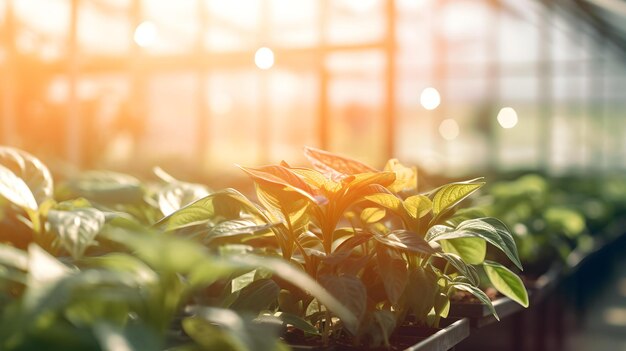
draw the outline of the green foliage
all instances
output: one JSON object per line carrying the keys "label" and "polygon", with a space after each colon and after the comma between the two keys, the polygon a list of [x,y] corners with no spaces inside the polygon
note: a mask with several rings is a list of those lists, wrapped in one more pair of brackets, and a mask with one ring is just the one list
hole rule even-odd
{"label": "green foliage", "polygon": [[[0,236],[0,350],[16,350],[50,348],[67,350],[124,349],[137,350],[282,350],[287,347],[279,338],[286,326],[297,328],[329,345],[334,338],[350,334],[355,346],[387,346],[395,328],[411,318],[419,324],[436,326],[448,314],[451,296],[458,290],[469,292],[496,312],[479,285],[477,270],[480,266],[497,289],[526,307],[529,299],[519,277],[499,263],[485,260],[488,245],[495,248],[521,269],[515,241],[502,222],[465,211],[463,216],[454,216],[460,203],[484,184],[479,180],[450,183],[429,192],[418,192],[417,169],[391,159],[382,171],[346,157],[311,148],[304,149],[314,168],[293,167],[285,163],[255,168],[240,167],[255,182],[257,203],[233,189],[213,191],[202,185],[178,180],[156,168],[157,182],[145,182],[125,174],[103,171],[85,172],[54,189],[49,170],[35,157],[14,149],[0,147],[0,200],[3,213],[0,225],[9,236]],[[552,212],[548,221],[558,221],[566,212]]]}
{"label": "green foliage", "polygon": [[489,261],[485,261],[484,265],[484,269],[491,282],[498,291],[517,302],[527,308],[529,304],[528,295],[520,278],[504,266],[496,262]]}
{"label": "green foliage", "polygon": [[[347,306],[359,318],[358,329],[351,331],[357,342],[362,339],[376,340],[383,334],[380,344],[385,344],[389,323],[383,323],[389,313],[394,316],[394,326],[402,324],[408,315],[413,315],[420,324],[434,325],[448,313],[451,295],[457,290],[466,291],[476,296],[494,311],[488,298],[478,287],[479,281],[474,265],[484,265],[488,244],[500,250],[521,269],[515,243],[506,226],[492,218],[474,218],[468,211],[466,220],[455,223],[454,215],[457,205],[485,184],[478,179],[448,184],[427,193],[417,193],[417,169],[404,166],[392,159],[382,172],[354,160],[307,147],[305,155],[313,165],[313,169],[291,167],[286,163],[258,168],[242,168],[255,181],[262,212],[276,224],[271,229],[277,243],[276,253],[285,259],[302,265],[307,273],[321,282],[324,287]],[[289,295],[289,306],[307,305],[307,299]],[[328,320],[319,326],[323,338],[327,340],[332,332]],[[320,314],[303,312],[302,317],[315,324]],[[348,219],[351,229],[341,226]],[[448,264],[441,268],[441,259]],[[301,309],[289,307],[291,311]]]}
{"label": "green foliage", "polygon": [[[576,248],[579,242],[589,241],[589,230],[587,229],[589,217],[585,218],[583,208],[577,208],[577,204],[589,203],[586,197],[581,198],[581,185],[570,185],[561,179],[550,180],[534,174],[528,174],[511,181],[503,181],[497,182],[487,189],[487,195],[480,200],[482,210],[489,215],[499,218],[511,228],[523,262],[533,270],[541,273],[555,256],[565,261],[570,252]],[[592,183],[596,181],[589,179],[584,182],[597,189],[601,186],[594,187]],[[600,206],[600,212],[604,205],[595,204]]]}

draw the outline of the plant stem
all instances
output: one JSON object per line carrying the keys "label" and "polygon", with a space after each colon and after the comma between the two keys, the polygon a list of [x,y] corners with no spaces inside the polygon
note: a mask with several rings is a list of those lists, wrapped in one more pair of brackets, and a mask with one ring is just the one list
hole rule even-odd
{"label": "plant stem", "polygon": [[324,346],[328,346],[329,344],[330,333],[331,327],[331,317],[330,313],[327,309],[326,312],[326,317],[324,321],[322,335],[322,341]]}

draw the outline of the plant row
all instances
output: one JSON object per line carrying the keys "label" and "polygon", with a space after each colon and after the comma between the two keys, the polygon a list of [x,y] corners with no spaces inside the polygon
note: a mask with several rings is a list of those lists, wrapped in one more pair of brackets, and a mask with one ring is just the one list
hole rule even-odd
{"label": "plant row", "polygon": [[436,327],[449,315],[451,300],[460,293],[474,298],[498,317],[484,288],[488,285],[523,306],[528,306],[528,294],[517,273],[523,268],[514,237],[499,219],[478,215],[477,207],[458,210],[460,203],[485,185],[481,179],[449,183],[434,189],[419,189],[417,170],[392,159],[380,170],[342,156],[311,148],[304,149],[312,167],[293,167],[286,163],[259,167],[239,167],[254,181],[256,192],[247,196],[234,189],[211,190],[207,186],[180,181],[159,168],[155,170],[157,181],[143,182],[129,175],[102,171],[86,172],[55,186],[49,170],[40,160],[23,151],[3,146],[0,151],[0,349],[5,350],[279,350],[302,346],[351,348],[404,348],[398,332],[401,328]]}

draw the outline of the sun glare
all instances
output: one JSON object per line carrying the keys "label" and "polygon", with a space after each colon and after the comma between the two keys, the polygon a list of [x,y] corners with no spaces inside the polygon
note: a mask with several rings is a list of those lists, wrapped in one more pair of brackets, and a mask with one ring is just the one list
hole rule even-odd
{"label": "sun glare", "polygon": [[134,40],[136,44],[142,47],[148,47],[153,45],[157,42],[158,38],[158,30],[156,26],[153,22],[145,21],[140,24],[136,27],[134,34]]}
{"label": "sun glare", "polygon": [[420,98],[420,102],[423,107],[428,110],[433,110],[437,108],[440,104],[441,100],[439,92],[435,88],[429,87],[422,91]]}
{"label": "sun glare", "polygon": [[265,47],[261,47],[256,51],[254,60],[257,67],[263,70],[266,70],[270,68],[274,65],[274,55],[273,51],[269,48]]}
{"label": "sun glare", "polygon": [[446,140],[450,141],[456,139],[458,136],[460,132],[459,126],[457,122],[453,119],[446,119],[441,122],[441,123],[439,127],[439,132],[442,137]]}
{"label": "sun glare", "polygon": [[222,92],[223,93],[218,93],[211,97],[211,108],[210,106],[212,112],[219,115],[223,115],[228,113],[232,110],[233,104],[232,99],[230,95]]}
{"label": "sun glare", "polygon": [[518,122],[518,117],[516,112],[513,108],[509,107],[503,107],[499,112],[497,118],[498,122],[502,128],[508,129],[512,128],[516,126]]}

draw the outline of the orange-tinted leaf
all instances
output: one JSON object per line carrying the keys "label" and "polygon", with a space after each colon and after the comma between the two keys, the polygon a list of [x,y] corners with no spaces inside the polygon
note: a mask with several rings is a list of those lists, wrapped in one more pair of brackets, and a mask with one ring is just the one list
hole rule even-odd
{"label": "orange-tinted leaf", "polygon": [[358,161],[322,150],[309,147],[305,147],[304,152],[305,157],[310,161],[314,168],[323,173],[328,177],[334,180],[338,180],[341,179],[347,175],[352,175],[362,173],[377,172],[377,170]]}
{"label": "orange-tinted leaf", "polygon": [[276,184],[289,185],[302,190],[314,196],[314,190],[302,179],[287,168],[277,165],[270,165],[257,168],[243,167],[239,167],[256,180],[254,181],[268,182]]}
{"label": "orange-tinted leaf", "polygon": [[374,184],[377,184],[386,187],[392,184],[395,180],[395,174],[392,172],[380,172],[378,173],[366,173],[358,174],[353,176],[354,178],[350,181],[348,186],[350,187],[352,191],[359,188]]}
{"label": "orange-tinted leaf", "polygon": [[259,168],[252,168],[239,166],[243,171],[247,173],[265,190],[272,192],[272,190],[279,190],[290,192],[295,192],[303,196],[313,203],[317,204],[324,203],[326,199],[317,195],[315,190],[312,188],[297,175],[293,173],[287,168],[280,166],[266,166]]}

